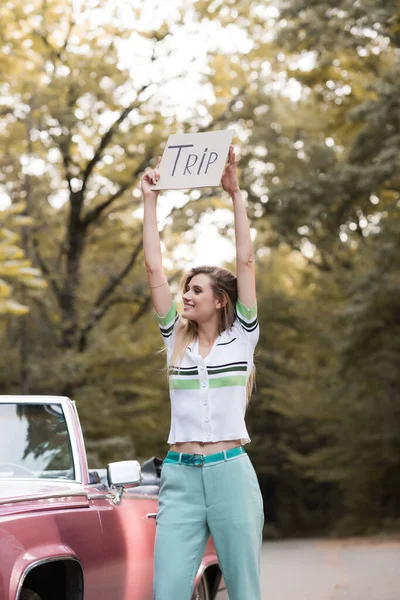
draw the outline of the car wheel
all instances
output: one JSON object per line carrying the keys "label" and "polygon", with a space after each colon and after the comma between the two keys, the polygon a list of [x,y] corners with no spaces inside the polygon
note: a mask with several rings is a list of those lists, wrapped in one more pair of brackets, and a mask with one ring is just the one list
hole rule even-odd
{"label": "car wheel", "polygon": [[19,600],[41,600],[40,596],[35,592],[29,589],[25,588],[23,588],[19,597]]}
{"label": "car wheel", "polygon": [[210,600],[207,582],[205,574],[203,574],[192,596],[192,600]]}

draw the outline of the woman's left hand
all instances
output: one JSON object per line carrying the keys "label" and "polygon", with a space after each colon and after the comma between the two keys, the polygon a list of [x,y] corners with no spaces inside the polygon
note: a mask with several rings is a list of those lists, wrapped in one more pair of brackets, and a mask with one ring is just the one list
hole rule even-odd
{"label": "woman's left hand", "polygon": [[231,195],[240,190],[237,178],[236,167],[237,163],[236,160],[235,151],[233,145],[230,145],[229,149],[228,158],[228,162],[224,170],[221,180],[221,184],[224,190]]}

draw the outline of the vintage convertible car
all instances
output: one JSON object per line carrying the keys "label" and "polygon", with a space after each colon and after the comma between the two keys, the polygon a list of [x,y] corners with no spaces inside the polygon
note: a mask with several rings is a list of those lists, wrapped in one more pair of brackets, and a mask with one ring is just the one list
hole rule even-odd
{"label": "vintage convertible car", "polygon": [[[161,460],[154,457],[140,465],[138,461],[130,460],[109,464],[106,469],[88,471],[83,439],[75,403],[66,397],[30,396],[0,396],[0,600],[153,600],[153,558]],[[213,542],[210,538],[194,583],[193,600],[221,600],[227,597]]]}

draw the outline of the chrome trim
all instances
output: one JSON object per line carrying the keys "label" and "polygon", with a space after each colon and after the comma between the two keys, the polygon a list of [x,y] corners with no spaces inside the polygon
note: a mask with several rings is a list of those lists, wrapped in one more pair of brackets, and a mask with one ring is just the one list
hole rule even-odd
{"label": "chrome trim", "polygon": [[29,501],[43,500],[55,498],[63,498],[83,496],[88,501],[88,494],[84,491],[73,491],[71,492],[63,492],[48,494],[39,494],[16,498],[0,499],[0,505],[11,505],[16,503],[31,502]]}
{"label": "chrome trim", "polygon": [[83,568],[81,562],[76,557],[68,555],[60,555],[60,556],[37,560],[26,568],[21,576],[18,586],[16,595],[14,600],[19,600],[21,591],[25,580],[30,571],[39,566],[45,564],[53,562],[57,562],[63,560],[70,560],[74,561],[78,563],[81,569],[82,575],[83,577]]}
{"label": "chrome trim", "polygon": [[154,499],[158,499],[160,495],[154,494],[147,494],[139,493],[136,495],[134,495],[130,493],[124,495],[124,499],[127,500],[136,500],[143,499],[148,500],[149,498]]}
{"label": "chrome trim", "polygon": [[158,499],[158,495],[150,494],[146,494],[140,493],[134,496],[131,494],[123,493],[129,490],[134,490],[136,486],[126,488],[122,485],[121,485],[111,487],[111,492],[115,492],[115,496],[112,496],[112,501],[115,506],[121,504],[123,498],[126,500],[141,500],[139,499],[148,500],[149,498],[154,499]]}
{"label": "chrome trim", "polygon": [[107,494],[105,493],[101,493],[103,494],[88,494],[87,497],[89,500],[108,499],[112,500],[114,497],[111,493]]}
{"label": "chrome trim", "polygon": [[79,451],[78,453],[78,457],[80,456],[84,463],[84,467],[86,471],[87,478],[88,484],[89,482],[89,471],[87,459],[86,448],[85,442],[83,434],[79,416],[75,401],[74,400],[70,400],[75,417],[78,427],[80,437],[82,446],[83,448],[83,456],[81,456],[80,455]]}
{"label": "chrome trim", "polygon": [[112,501],[115,506],[121,504],[122,500],[123,493],[124,491],[124,487],[122,486],[117,486],[114,488],[116,491],[116,495],[114,496]]}
{"label": "chrome trim", "polygon": [[208,568],[215,565],[218,565],[221,571],[221,569],[219,563],[216,561],[209,563],[205,566],[201,563],[198,570],[196,574],[196,576],[198,575],[203,576],[203,575],[207,569]]}
{"label": "chrome trim", "polygon": [[75,414],[76,419],[79,424],[79,420],[77,418],[76,413],[71,406],[71,400],[65,399],[66,400],[61,400],[61,404],[66,422],[71,446],[74,468],[75,479],[83,484],[83,474],[81,470],[80,457],[79,447],[78,442],[75,435],[74,426],[70,411],[72,409]]}

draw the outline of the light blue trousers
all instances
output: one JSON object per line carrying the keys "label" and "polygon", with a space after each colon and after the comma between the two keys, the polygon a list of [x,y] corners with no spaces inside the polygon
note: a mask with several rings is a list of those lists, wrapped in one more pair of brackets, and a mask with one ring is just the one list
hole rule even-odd
{"label": "light blue trousers", "polygon": [[263,504],[257,476],[248,454],[245,453],[219,462],[196,466],[165,462],[162,467],[156,530],[154,565],[154,600],[190,600],[193,592],[194,580],[202,559],[209,536],[212,536],[230,600],[261,600],[260,581],[260,554],[264,521]]}

